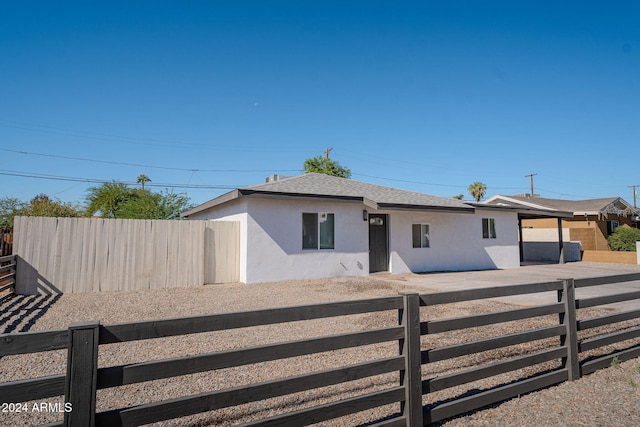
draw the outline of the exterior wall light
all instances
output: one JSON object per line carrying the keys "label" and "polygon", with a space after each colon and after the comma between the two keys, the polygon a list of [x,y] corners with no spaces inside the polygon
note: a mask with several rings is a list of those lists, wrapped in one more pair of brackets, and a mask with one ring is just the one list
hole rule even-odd
{"label": "exterior wall light", "polygon": [[367,210],[363,210],[363,221],[367,221],[368,219],[368,214]]}

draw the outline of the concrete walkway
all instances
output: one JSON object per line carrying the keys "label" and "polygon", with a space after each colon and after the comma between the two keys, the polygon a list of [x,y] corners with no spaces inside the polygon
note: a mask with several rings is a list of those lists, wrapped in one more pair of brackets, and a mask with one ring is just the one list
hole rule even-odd
{"label": "concrete walkway", "polygon": [[[623,264],[578,262],[563,264],[528,265],[513,269],[457,272],[431,273],[418,274],[410,273],[397,275],[384,273],[374,275],[388,281],[400,282],[422,293],[438,292],[509,285],[554,281],[559,279],[568,278],[576,279],[617,275],[633,273],[640,273],[640,266]],[[585,298],[617,293],[640,291],[640,281],[630,282],[576,289],[576,298]],[[556,302],[557,296],[553,291],[544,293],[532,294],[495,299],[500,301],[518,305],[529,306],[538,305]],[[634,309],[640,309],[640,300],[612,304],[603,307],[627,310]]]}

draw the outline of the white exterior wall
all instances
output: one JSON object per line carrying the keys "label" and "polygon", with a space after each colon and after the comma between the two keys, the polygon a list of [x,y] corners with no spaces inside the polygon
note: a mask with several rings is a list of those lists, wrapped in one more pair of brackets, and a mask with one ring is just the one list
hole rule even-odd
{"label": "white exterior wall", "polygon": [[[248,284],[263,282],[346,276],[365,276],[369,274],[369,222],[362,219],[363,208],[371,213],[388,214],[389,269],[391,273],[510,268],[519,266],[517,213],[478,210],[473,214],[416,211],[374,211],[359,203],[317,200],[273,199],[256,197],[233,201],[221,207],[192,215],[190,219],[231,220],[240,222],[240,281]],[[323,213],[335,213],[335,250],[302,250],[302,213]],[[412,248],[412,224],[430,224],[430,248]],[[482,218],[496,218],[496,239],[482,239]]]}
{"label": "white exterior wall", "polygon": [[[396,211],[390,212],[390,272],[397,273],[460,270],[519,268],[519,255],[517,213],[476,210],[475,214],[429,212],[418,212]],[[429,224],[430,248],[412,248],[412,224]],[[482,238],[482,218],[494,218],[496,226],[496,239],[486,239]]]}
{"label": "white exterior wall", "polygon": [[[361,276],[369,274],[368,246],[368,222],[362,220],[363,204],[328,201],[310,201],[257,198],[248,198],[238,201],[234,201],[213,210],[207,210],[191,216],[190,219],[232,220],[240,222],[240,281],[248,284],[264,282],[343,276]],[[302,250],[302,213],[322,213],[335,213],[335,250]]]}
{"label": "white exterior wall", "polygon": [[[247,221],[247,231],[249,238],[247,258],[247,283],[345,276],[361,276],[369,274],[368,248],[368,222],[362,220],[363,205],[356,203],[325,201],[309,201],[273,199],[253,199],[248,201],[249,215]],[[334,213],[335,239],[335,249],[312,250],[302,249],[302,213]]]}

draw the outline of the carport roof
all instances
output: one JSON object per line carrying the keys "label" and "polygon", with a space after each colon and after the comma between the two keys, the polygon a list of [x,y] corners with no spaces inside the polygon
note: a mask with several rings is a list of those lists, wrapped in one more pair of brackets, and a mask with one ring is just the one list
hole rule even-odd
{"label": "carport roof", "polygon": [[570,212],[572,217],[576,215],[582,216],[586,214],[591,215],[612,214],[616,214],[624,216],[631,215],[639,215],[640,209],[634,208],[622,198],[618,197],[605,198],[581,200],[574,200],[552,199],[522,195],[505,196],[499,195],[495,195],[485,202],[486,204],[516,207],[521,207],[545,211],[558,212]]}
{"label": "carport roof", "polygon": [[573,212],[561,209],[557,209],[547,206],[537,205],[516,199],[510,196],[508,197],[497,195],[482,203],[472,204],[478,208],[483,208],[488,209],[493,208],[497,208],[516,211],[520,219],[558,218],[573,218]]}
{"label": "carport roof", "polygon": [[280,180],[236,189],[186,212],[181,216],[188,216],[217,206],[242,197],[304,198],[362,202],[366,206],[372,209],[413,209],[468,213],[474,213],[475,207],[452,198],[441,197],[415,192],[316,173],[309,173],[303,175],[287,178]]}

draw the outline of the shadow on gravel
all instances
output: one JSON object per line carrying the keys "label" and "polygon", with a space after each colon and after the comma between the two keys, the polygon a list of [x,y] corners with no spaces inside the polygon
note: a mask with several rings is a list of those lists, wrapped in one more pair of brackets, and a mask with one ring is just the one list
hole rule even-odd
{"label": "shadow on gravel", "polygon": [[[428,414],[429,410],[442,404],[451,402],[482,393],[494,390],[546,374],[560,370],[561,369],[548,369],[526,377],[519,378],[509,382],[507,382],[483,389],[474,388],[454,397],[447,399],[443,399],[423,406],[423,411],[425,423],[424,425],[428,425],[432,427],[438,427],[454,419],[459,419],[463,418],[468,421],[472,421],[474,413],[499,406],[503,403],[516,398],[514,397],[508,397],[500,401],[465,412],[455,416],[431,423],[428,422]],[[518,395],[518,397],[558,385],[559,383],[553,385],[524,393]]]}
{"label": "shadow on gravel", "polygon": [[57,302],[61,295],[57,294],[54,295],[16,295],[4,301],[0,306],[0,333],[23,332],[29,331],[42,316]]}
{"label": "shadow on gravel", "polygon": [[[427,413],[430,409],[439,405],[493,390],[509,385],[559,370],[560,369],[550,369],[539,372],[534,375],[517,379],[513,381],[497,385],[493,387],[482,389],[475,388],[457,396],[449,399],[445,399],[423,406],[423,411],[425,419],[425,424],[434,427],[438,427],[454,419],[460,419],[464,418],[467,421],[472,422],[474,418],[475,413],[484,410],[497,407],[506,402],[515,398],[515,397],[508,398],[455,416],[432,423],[427,423],[428,417]],[[581,360],[581,363],[600,358],[614,355],[620,352],[635,348],[638,346],[630,346],[622,349],[618,349],[605,353],[594,355]],[[563,383],[563,382],[545,387],[518,395],[518,397],[533,393],[556,386]]]}

